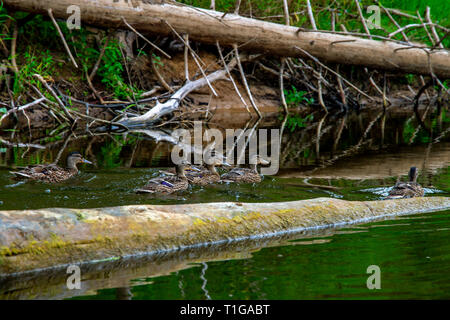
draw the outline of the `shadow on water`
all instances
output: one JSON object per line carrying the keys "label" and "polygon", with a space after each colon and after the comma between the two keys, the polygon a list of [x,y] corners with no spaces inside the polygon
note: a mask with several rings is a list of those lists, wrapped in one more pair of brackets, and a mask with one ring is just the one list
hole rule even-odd
{"label": "shadow on water", "polygon": [[[265,177],[262,183],[245,185],[219,184],[206,187],[192,187],[183,193],[162,197],[135,194],[133,190],[159,174],[159,169],[171,166],[170,157],[171,145],[165,142],[156,142],[144,134],[85,136],[69,136],[63,129],[53,132],[32,132],[31,138],[6,131],[1,138],[13,144],[4,143],[0,150],[0,210],[52,207],[99,207],[146,203],[159,204],[212,202],[217,201],[268,202],[330,197],[352,200],[373,200],[383,198],[399,176],[406,176],[409,166],[417,166],[421,172],[419,181],[426,189],[426,196],[450,195],[450,116],[445,113],[428,115],[426,122],[433,130],[432,137],[419,128],[411,110],[395,109],[384,114],[374,110],[337,117],[330,115],[325,118],[317,112],[310,116],[295,114],[286,119],[271,118],[261,121],[258,128],[278,128],[284,123],[280,152],[280,169],[277,175]],[[448,240],[450,225],[447,211],[432,214],[397,218],[387,221],[342,228],[287,235],[283,237],[233,243],[225,245],[149,256],[133,257],[82,265],[82,290],[67,290],[65,269],[55,269],[44,274],[34,273],[1,280],[0,299],[61,298],[80,297],[111,299],[286,299],[306,298],[375,297],[385,298],[444,297],[450,290],[437,278],[443,275],[442,267],[450,262]],[[22,165],[52,162],[76,150],[84,154],[95,166],[81,165],[81,172],[76,178],[60,184],[50,185],[35,182],[19,183],[10,179],[8,171]],[[399,277],[395,280],[386,273],[386,282],[391,288],[372,297],[365,286],[366,267],[375,263]],[[223,131],[227,128],[245,128],[242,124],[211,121],[210,127]],[[420,284],[431,288],[428,292],[414,292]],[[44,149],[16,145],[20,143],[43,145]]]}

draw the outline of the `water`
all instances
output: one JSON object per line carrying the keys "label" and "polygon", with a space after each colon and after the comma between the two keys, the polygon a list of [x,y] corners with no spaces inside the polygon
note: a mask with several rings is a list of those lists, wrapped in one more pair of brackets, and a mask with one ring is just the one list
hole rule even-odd
{"label": "water", "polygon": [[[450,245],[448,241],[450,234],[450,211],[436,213],[417,215],[340,229],[330,235],[325,235],[286,241],[275,247],[268,247],[252,252],[238,252],[227,260],[196,262],[186,265],[184,269],[166,275],[146,276],[145,273],[127,282],[132,299],[341,299],[345,298],[360,299],[443,299],[450,298]],[[378,265],[381,271],[381,290],[369,290],[365,284],[369,276],[366,272],[369,265]],[[76,299],[117,299],[122,289],[99,289]]]}
{"label": "water", "polygon": [[[65,272],[51,272],[30,281],[8,286],[8,290],[0,292],[0,299],[22,298],[81,299],[325,299],[357,298],[362,299],[408,299],[412,298],[439,299],[450,297],[450,210],[402,217],[342,228],[298,233],[282,237],[249,241],[226,246],[204,248],[97,265],[82,267],[82,290],[66,290],[65,285]],[[145,169],[84,171],[72,182],[56,185],[29,183],[2,189],[2,209],[52,207],[94,207],[143,203],[181,203],[223,201],[284,201],[326,196],[354,200],[374,200],[382,198],[387,186],[380,186],[380,180],[332,180],[333,190],[304,187],[302,179],[266,177],[261,184],[240,186],[223,184],[204,188],[195,187],[179,195],[163,198],[149,197],[135,194],[130,190],[159,172],[154,168]],[[430,177],[434,187],[427,189],[427,196],[449,196],[450,165]],[[381,268],[381,290],[368,290],[365,284],[369,275],[366,271],[371,264]],[[12,185],[3,169],[0,173],[0,184]],[[328,180],[316,179],[311,181],[328,187]],[[386,184],[393,184],[395,179],[387,179]]]}
{"label": "water", "polygon": [[[102,262],[82,267],[82,290],[67,290],[65,270],[55,270],[42,274],[22,276],[3,284],[0,290],[0,299],[22,298],[81,299],[340,299],[348,298],[367,299],[444,299],[450,297],[450,211],[438,212],[391,218],[386,220],[334,229],[304,232],[285,236],[189,250],[173,253]],[[168,166],[169,146],[135,138],[99,138],[95,141],[81,138],[69,143],[64,155],[70,151],[79,150],[90,160],[95,162],[95,166],[81,165],[81,172],[76,178],[60,184],[50,185],[36,182],[18,183],[10,179],[9,171],[19,165],[54,161],[62,143],[57,143],[44,150],[27,151],[23,148],[5,148],[0,153],[0,210],[31,209],[50,207],[66,207],[89,208],[135,204],[175,204],[223,201],[264,202],[299,200],[320,197],[331,197],[348,200],[381,200],[400,174],[404,179],[409,166],[416,165],[422,173],[418,181],[425,187],[426,196],[450,196],[450,143],[444,139],[439,142],[422,141],[409,146],[401,141],[385,145],[378,135],[367,136],[368,141],[355,155],[339,158],[340,154],[358,143],[361,133],[355,131],[358,126],[349,122],[338,146],[334,145],[332,129],[323,133],[320,145],[303,148],[307,141],[313,141],[315,129],[308,133],[307,129],[285,135],[282,145],[281,170],[276,176],[264,178],[263,183],[252,185],[219,184],[206,187],[192,187],[183,193],[161,197],[134,194],[133,190],[141,186]],[[367,290],[367,269],[372,264],[381,268],[381,290]]]}

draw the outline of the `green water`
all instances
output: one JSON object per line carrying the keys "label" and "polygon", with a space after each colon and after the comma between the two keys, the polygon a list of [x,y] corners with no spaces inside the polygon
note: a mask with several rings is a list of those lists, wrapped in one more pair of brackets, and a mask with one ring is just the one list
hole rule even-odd
{"label": "green water", "polygon": [[[276,247],[265,248],[253,253],[245,259],[192,263],[189,268],[174,272],[169,275],[152,277],[143,276],[129,281],[129,298],[136,299],[341,299],[345,298],[364,299],[450,299],[450,244],[448,240],[450,236],[450,211],[416,215],[340,229],[331,235],[318,236],[293,240]],[[381,275],[381,289],[368,290],[366,283],[369,276],[366,272],[369,265],[376,265],[380,267]],[[117,299],[122,289],[110,288],[97,291],[77,298],[82,299]]]}
{"label": "green water", "polygon": [[[369,299],[450,298],[450,211],[438,212],[398,217],[387,220],[345,227],[290,235],[281,239],[276,238],[215,248],[201,249],[168,257],[152,257],[110,270],[86,274],[82,281],[83,291],[64,289],[65,279],[51,283],[40,282],[13,292],[0,292],[0,298],[33,298],[116,299],[120,298],[145,299],[342,299],[346,298]],[[382,194],[396,179],[386,179],[383,184],[378,180],[353,181],[342,179],[334,180],[314,179],[309,182],[337,187],[333,191],[302,186],[302,179],[271,177],[266,177],[260,185],[217,185],[205,188],[195,187],[181,194],[163,198],[136,195],[131,191],[159,172],[157,168],[96,170],[83,168],[83,172],[72,181],[56,185],[33,183],[14,185],[6,170],[0,170],[0,177],[2,209],[17,209],[51,207],[95,207],[144,203],[182,203],[224,201],[285,201],[327,196],[351,200],[374,200],[382,198]],[[427,188],[428,196],[450,196],[448,181],[450,166],[439,170],[429,178],[434,186]],[[381,271],[381,290],[369,290],[366,285],[369,265],[378,265]]]}
{"label": "green water", "polygon": [[[66,286],[67,270],[55,270],[33,276],[23,276],[4,282],[0,279],[0,299],[235,299],[410,299],[450,299],[450,211],[438,212],[391,218],[386,220],[337,228],[304,232],[263,239],[239,242],[148,256],[81,265],[82,285],[81,290],[68,290]],[[66,182],[52,185],[36,182],[19,183],[10,178],[9,170],[31,163],[49,163],[54,161],[63,141],[44,149],[27,152],[26,148],[5,148],[0,153],[0,210],[34,209],[52,207],[90,208],[137,204],[176,204],[232,201],[251,202],[274,202],[329,197],[351,200],[381,200],[400,174],[404,180],[410,166],[417,166],[421,172],[418,182],[425,187],[426,196],[450,196],[450,145],[447,138],[437,143],[424,144],[420,142],[407,146],[395,136],[401,137],[405,130],[396,131],[396,118],[386,122],[386,139],[398,142],[387,145],[375,132],[358,154],[341,158],[327,165],[327,161],[347,150],[359,141],[359,130],[365,130],[360,118],[349,119],[348,128],[343,132],[340,146],[334,147],[334,130],[325,131],[321,138],[320,150],[309,144],[316,134],[315,129],[294,132],[284,136],[280,165],[282,170],[275,176],[266,176],[260,184],[217,184],[202,188],[197,186],[181,193],[168,196],[137,195],[133,189],[143,186],[147,180],[159,174],[159,170],[170,165],[168,147],[135,138],[96,139],[79,139],[69,143],[62,158],[69,152],[78,150],[95,164],[80,166],[80,174]],[[381,271],[381,290],[368,290],[366,283],[368,278],[367,267],[377,264]],[[311,177],[307,179],[293,177],[309,170]]]}

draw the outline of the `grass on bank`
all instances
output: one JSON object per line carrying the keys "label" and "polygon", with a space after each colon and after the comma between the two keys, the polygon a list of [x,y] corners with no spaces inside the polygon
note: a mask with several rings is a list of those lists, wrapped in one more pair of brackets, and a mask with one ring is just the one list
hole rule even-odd
{"label": "grass on bank", "polygon": [[[49,78],[64,67],[69,74],[69,81],[74,82],[81,81],[86,83],[86,74],[91,71],[100,54],[102,43],[96,43],[92,41],[92,36],[86,28],[79,30],[68,30],[65,24],[61,22],[60,26],[73,51],[76,59],[82,66],[78,69],[73,68],[67,61],[67,56],[55,29],[49,18],[38,15],[19,28],[19,38],[16,58],[20,71],[14,82],[12,89],[15,98],[21,96],[27,88],[25,82],[32,83],[41,89],[41,85],[33,78],[33,74],[37,73]],[[96,87],[100,82],[104,89],[111,93],[113,99],[127,100],[137,98],[143,90],[129,81],[124,62],[124,58],[121,46],[117,40],[110,39],[109,43],[101,62],[96,76]],[[365,32],[358,16],[354,0],[329,1],[323,0],[313,0],[312,5],[317,27],[324,30],[331,30],[331,9],[336,11],[336,28],[343,24],[348,31]],[[399,9],[411,15],[417,15],[417,10],[425,20],[425,10],[428,5],[431,9],[431,15],[433,20],[446,27],[450,27],[450,0],[384,0],[380,2],[384,7]],[[283,0],[250,0],[241,2],[240,15],[281,23],[284,23]],[[306,13],[306,0],[288,0],[290,14],[290,24],[299,27],[310,28],[310,23]],[[6,46],[9,46],[12,30],[11,26],[5,28],[9,13],[3,8],[0,1],[0,37]],[[372,29],[371,33],[384,35],[397,29],[384,12],[381,12],[381,22],[382,30]],[[423,28],[407,30],[407,35],[413,41],[418,41],[431,45],[427,35]],[[234,12],[236,0],[216,0],[216,7],[217,11]],[[197,7],[210,8],[210,0],[182,0],[183,3]],[[296,102],[299,98],[309,104],[308,97],[298,97],[300,91],[294,88],[287,88],[287,98],[291,97]],[[401,25],[419,22],[416,20],[393,15],[397,22]],[[370,17],[364,8],[377,2],[365,0],[360,2],[366,18]],[[19,13],[14,13],[14,18],[19,19],[25,17],[29,13]],[[407,75],[406,81],[411,84],[415,81],[415,75]],[[450,47],[450,36],[442,42],[446,47]],[[2,57],[0,52],[0,58],[11,62],[12,57]],[[401,35],[397,34],[394,39],[402,40]],[[90,94],[90,90],[86,90],[85,95]],[[440,37],[445,35],[438,30]],[[140,54],[148,54],[143,50]],[[49,100],[54,98],[48,95]]]}

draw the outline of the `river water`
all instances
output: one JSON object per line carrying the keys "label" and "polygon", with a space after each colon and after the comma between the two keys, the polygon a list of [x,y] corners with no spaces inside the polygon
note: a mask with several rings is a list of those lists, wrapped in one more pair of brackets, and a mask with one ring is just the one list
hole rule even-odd
{"label": "river water", "polygon": [[[22,298],[81,299],[339,299],[347,298],[368,299],[450,298],[450,210],[394,218],[346,227],[287,235],[283,237],[204,248],[164,255],[140,257],[118,262],[106,262],[87,267],[80,290],[67,290],[63,275],[49,272],[31,277],[17,278],[0,288],[0,299]],[[378,120],[367,133],[367,129],[376,114],[348,116],[339,134],[343,118],[325,120],[317,140],[317,126],[286,127],[281,146],[280,171],[274,176],[266,176],[261,184],[218,184],[207,187],[193,187],[180,194],[161,197],[134,194],[133,190],[170,165],[169,157],[170,147],[167,143],[156,143],[141,136],[106,136],[72,139],[61,155],[77,150],[94,162],[94,166],[82,165],[80,175],[69,181],[54,185],[33,182],[21,183],[10,179],[9,171],[21,165],[53,162],[62,146],[65,139],[32,141],[49,145],[43,150],[8,146],[0,148],[0,210],[64,207],[91,208],[135,204],[175,204],[223,201],[266,202],[298,200],[319,197],[332,197],[349,200],[381,200],[398,177],[405,179],[409,166],[418,166],[420,173],[419,181],[426,189],[426,196],[450,196],[450,138],[448,134],[435,139],[449,127],[450,120],[444,116],[439,127],[430,139],[420,129],[412,140],[415,128],[409,115],[389,115],[382,126]],[[377,265],[381,273],[381,290],[368,290],[366,282],[369,276],[367,267]]]}

